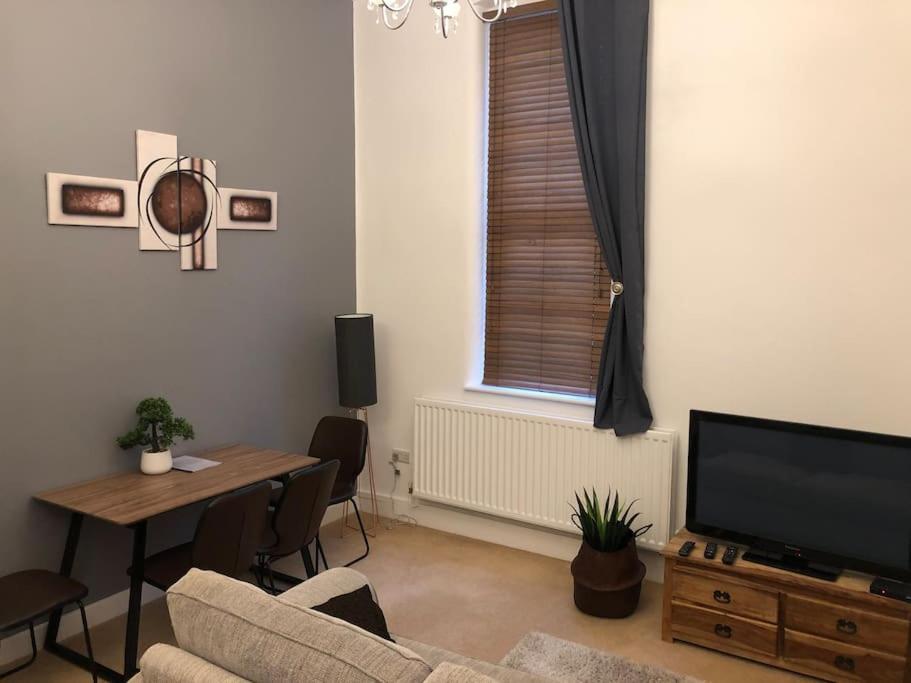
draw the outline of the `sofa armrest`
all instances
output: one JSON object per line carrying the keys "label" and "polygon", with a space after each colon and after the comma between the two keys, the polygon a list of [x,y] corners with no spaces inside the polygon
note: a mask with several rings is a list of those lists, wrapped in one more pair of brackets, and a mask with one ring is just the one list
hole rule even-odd
{"label": "sofa armrest", "polygon": [[327,602],[332,598],[355,591],[365,586],[369,587],[374,602],[379,604],[375,590],[367,577],[354,569],[342,567],[327,570],[282,593],[280,597],[282,601],[296,606],[309,609]]}
{"label": "sofa armrest", "polygon": [[147,650],[140,661],[140,682],[145,683],[248,683],[246,679],[237,676],[197,656],[166,644],[155,644]]}

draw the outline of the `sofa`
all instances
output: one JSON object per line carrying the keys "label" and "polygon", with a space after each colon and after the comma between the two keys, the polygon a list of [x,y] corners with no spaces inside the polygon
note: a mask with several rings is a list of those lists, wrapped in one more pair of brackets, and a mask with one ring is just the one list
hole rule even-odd
{"label": "sofa", "polygon": [[211,572],[194,569],[169,589],[166,600],[178,647],[160,643],[149,648],[140,660],[140,670],[131,683],[218,683],[310,681],[325,683],[395,682],[460,683],[523,682],[544,683],[548,680],[512,669],[468,658],[442,649],[396,636],[393,642],[343,620],[313,609],[341,596],[369,591],[369,599],[378,605],[376,591],[365,576],[350,568],[333,568],[275,597],[252,585]]}

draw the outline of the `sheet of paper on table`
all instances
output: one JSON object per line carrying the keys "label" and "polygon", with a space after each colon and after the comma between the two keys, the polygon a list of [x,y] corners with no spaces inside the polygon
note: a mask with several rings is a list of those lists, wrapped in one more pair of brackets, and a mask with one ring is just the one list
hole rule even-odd
{"label": "sheet of paper on table", "polygon": [[195,472],[222,464],[220,462],[192,456],[180,456],[173,459],[173,469],[188,472]]}

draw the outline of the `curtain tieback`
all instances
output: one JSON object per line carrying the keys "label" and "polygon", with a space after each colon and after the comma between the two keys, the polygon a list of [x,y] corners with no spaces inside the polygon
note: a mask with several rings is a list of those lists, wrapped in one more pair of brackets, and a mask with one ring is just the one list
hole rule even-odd
{"label": "curtain tieback", "polygon": [[612,309],[616,298],[622,294],[624,290],[624,286],[622,282],[618,281],[613,281],[610,286],[610,305]]}

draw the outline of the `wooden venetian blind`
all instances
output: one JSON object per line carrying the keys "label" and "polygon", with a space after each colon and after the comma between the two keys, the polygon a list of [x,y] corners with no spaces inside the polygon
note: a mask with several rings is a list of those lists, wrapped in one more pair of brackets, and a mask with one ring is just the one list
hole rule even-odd
{"label": "wooden venetian blind", "polygon": [[489,106],[486,324],[484,384],[581,395],[594,395],[603,336],[610,307],[610,282],[594,232],[581,175],[570,112],[557,12],[532,6],[491,25],[489,47]]}

